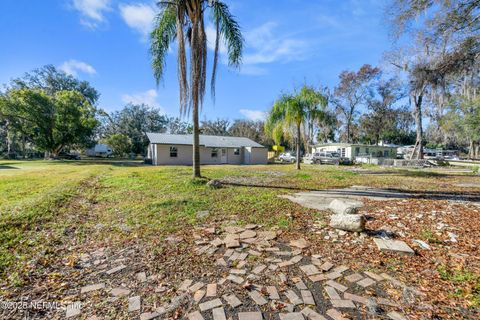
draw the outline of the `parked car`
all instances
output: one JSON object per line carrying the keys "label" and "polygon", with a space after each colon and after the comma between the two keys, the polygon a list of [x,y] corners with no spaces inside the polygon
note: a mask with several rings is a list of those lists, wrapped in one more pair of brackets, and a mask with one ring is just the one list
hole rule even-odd
{"label": "parked car", "polygon": [[318,152],[314,153],[312,159],[313,163],[318,164],[332,164],[339,165],[340,163],[340,156],[339,154],[335,152],[321,151],[322,152]]}
{"label": "parked car", "polygon": [[302,157],[302,162],[306,164],[312,164],[313,162],[313,154],[308,154],[310,153],[306,154]]}
{"label": "parked car", "polygon": [[340,164],[343,165],[348,165],[352,164],[352,162],[349,158],[345,157],[340,157]]}
{"label": "parked car", "polygon": [[292,163],[296,161],[296,157],[290,153],[281,153],[278,158],[279,161],[281,162],[285,162]]}
{"label": "parked car", "polygon": [[445,160],[460,160],[460,157],[457,155],[447,155],[442,158]]}

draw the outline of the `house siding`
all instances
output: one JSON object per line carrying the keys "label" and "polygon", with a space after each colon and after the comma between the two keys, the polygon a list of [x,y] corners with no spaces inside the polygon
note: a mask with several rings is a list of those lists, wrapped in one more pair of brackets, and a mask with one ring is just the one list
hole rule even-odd
{"label": "house siding", "polygon": [[170,145],[163,145],[155,144],[153,148],[155,150],[154,154],[155,158],[154,164],[157,165],[190,165],[193,163],[192,156],[192,147],[184,145],[175,145],[177,148],[177,157],[170,157]]}
{"label": "house siding", "polygon": [[268,162],[268,150],[265,148],[258,148],[252,147],[251,149],[251,153],[250,164],[267,164]]}
{"label": "house siding", "polygon": [[241,164],[243,163],[244,149],[245,148],[238,148],[240,149],[240,153],[239,155],[235,155],[234,152],[235,148],[227,148],[227,163],[232,164]]}
{"label": "house siding", "polygon": [[[151,162],[155,165],[193,165],[193,151],[191,145],[172,145],[153,144],[148,147],[152,149],[153,161]],[[200,162],[205,165],[222,164],[222,148],[217,148],[218,152],[216,157],[212,157],[212,148],[208,147],[200,146]],[[234,152],[235,148],[225,148],[227,157],[226,164],[245,164],[245,158],[246,148],[240,147],[240,155],[235,155]],[[248,148],[251,149],[250,164],[267,164],[267,148]],[[170,157],[170,147],[173,146],[177,147],[177,157]]]}

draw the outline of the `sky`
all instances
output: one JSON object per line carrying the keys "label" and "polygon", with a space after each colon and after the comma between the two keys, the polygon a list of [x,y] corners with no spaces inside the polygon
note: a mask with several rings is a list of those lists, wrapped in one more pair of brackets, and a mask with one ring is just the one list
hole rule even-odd
{"label": "sky", "polygon": [[[221,118],[261,120],[280,93],[291,92],[305,83],[318,87],[334,87],[338,81],[338,76],[342,70],[356,70],[366,63],[377,65],[381,63],[384,52],[390,49],[392,45],[384,13],[385,0],[224,0],[240,24],[245,40],[242,67],[238,70],[228,68],[225,57],[225,48],[221,47],[222,57],[217,76],[216,94],[215,101],[207,91],[200,120]],[[32,69],[51,64],[80,79],[88,81],[102,94],[97,106],[110,112],[120,109],[128,103],[144,103],[160,109],[169,116],[179,116],[179,105],[175,45],[170,48],[165,76],[162,82],[157,86],[150,66],[149,41],[148,35],[159,11],[153,0],[0,0],[0,16],[0,86]],[[206,26],[209,43],[208,57],[211,62],[213,57],[214,35],[213,26],[209,21]]]}

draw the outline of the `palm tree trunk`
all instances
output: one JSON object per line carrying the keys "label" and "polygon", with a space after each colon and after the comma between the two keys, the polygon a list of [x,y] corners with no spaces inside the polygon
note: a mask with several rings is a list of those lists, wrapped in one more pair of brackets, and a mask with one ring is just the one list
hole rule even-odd
{"label": "palm tree trunk", "polygon": [[300,170],[300,155],[301,137],[301,126],[299,125],[297,125],[297,133],[296,150],[296,169],[299,170]]}
{"label": "palm tree trunk", "polygon": [[198,95],[194,96],[192,113],[193,121],[193,178],[201,178],[200,166],[200,162],[199,139],[199,116],[198,99]]}
{"label": "palm tree trunk", "polygon": [[199,43],[199,29],[197,17],[192,17],[191,46],[190,60],[191,64],[191,87],[192,109],[193,135],[193,178],[201,178],[200,165],[199,136],[199,106],[201,73],[201,57]]}

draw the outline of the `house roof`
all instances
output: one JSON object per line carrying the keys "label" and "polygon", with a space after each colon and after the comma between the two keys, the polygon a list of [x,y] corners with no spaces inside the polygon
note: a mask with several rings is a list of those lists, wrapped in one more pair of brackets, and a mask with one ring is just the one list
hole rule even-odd
{"label": "house roof", "polygon": [[[264,148],[265,147],[248,138],[242,137],[220,136],[204,135],[200,135],[200,145],[207,147],[224,148],[252,147]],[[148,138],[152,144],[160,144],[183,145],[193,145],[193,135],[189,134],[181,135],[183,134],[171,134],[151,133],[147,133]]]}

